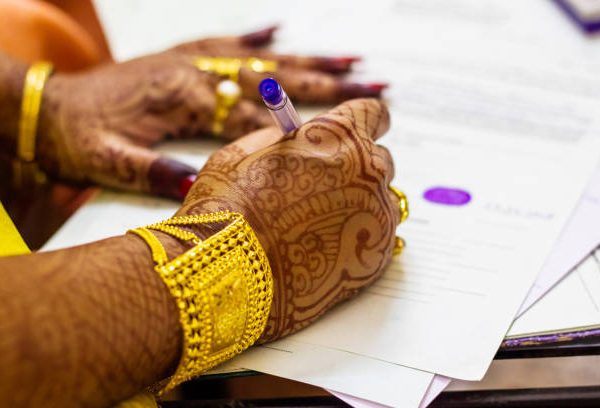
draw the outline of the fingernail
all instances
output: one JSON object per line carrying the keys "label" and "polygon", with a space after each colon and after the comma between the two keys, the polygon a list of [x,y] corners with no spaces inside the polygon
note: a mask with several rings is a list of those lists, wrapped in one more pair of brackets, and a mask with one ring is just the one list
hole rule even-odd
{"label": "fingernail", "polygon": [[196,170],[190,166],[168,158],[160,157],[151,164],[148,175],[150,186],[150,190],[152,194],[178,199],[180,200],[184,198],[191,185],[191,182],[186,191],[183,185],[187,183],[185,180],[196,174]]}
{"label": "fingernail", "polygon": [[189,175],[181,180],[179,186],[179,191],[181,198],[185,198],[191,187],[196,179],[196,175]]}
{"label": "fingernail", "polygon": [[268,44],[272,40],[274,32],[280,27],[274,24],[273,26],[251,33],[241,36],[241,40],[243,44],[248,46],[255,47],[264,45]]}
{"label": "fingernail", "polygon": [[390,85],[386,83],[371,83],[367,84],[351,83],[342,83],[340,90],[340,96],[344,99],[356,98],[361,97],[380,97],[383,90],[387,88]]}
{"label": "fingernail", "polygon": [[362,58],[357,56],[346,56],[344,57],[323,57],[319,58],[318,64],[319,68],[325,71],[332,73],[344,73],[349,71],[354,63],[362,60]]}

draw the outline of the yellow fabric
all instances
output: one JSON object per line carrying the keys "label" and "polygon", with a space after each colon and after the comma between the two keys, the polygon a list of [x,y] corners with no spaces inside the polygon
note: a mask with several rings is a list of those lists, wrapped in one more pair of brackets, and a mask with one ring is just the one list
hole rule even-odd
{"label": "yellow fabric", "polygon": [[0,202],[0,256],[7,256],[25,254],[30,252],[30,251],[18,232],[5,210]]}

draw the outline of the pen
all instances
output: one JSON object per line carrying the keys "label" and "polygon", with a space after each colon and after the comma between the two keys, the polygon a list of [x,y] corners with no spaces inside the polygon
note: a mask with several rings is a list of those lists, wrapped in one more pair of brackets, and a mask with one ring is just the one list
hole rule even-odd
{"label": "pen", "polygon": [[[301,125],[301,120],[291,101],[279,83],[274,78],[266,78],[259,83],[259,92],[274,121],[284,134],[292,131]],[[196,178],[196,175],[186,177],[182,180],[179,186],[179,192],[182,197],[186,196]]]}
{"label": "pen", "polygon": [[299,127],[302,124],[300,118],[291,101],[279,83],[274,78],[266,78],[259,83],[259,92],[274,121],[284,134],[288,133]]}

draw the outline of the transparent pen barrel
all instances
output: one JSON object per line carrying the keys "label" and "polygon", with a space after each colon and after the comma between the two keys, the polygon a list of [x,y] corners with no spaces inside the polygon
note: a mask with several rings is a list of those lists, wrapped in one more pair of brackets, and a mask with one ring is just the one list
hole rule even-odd
{"label": "transparent pen barrel", "polygon": [[290,132],[297,128],[301,125],[301,121],[298,114],[294,108],[292,103],[286,94],[282,102],[276,106],[273,107],[269,106],[269,111],[274,120],[278,126],[282,131],[285,134]]}

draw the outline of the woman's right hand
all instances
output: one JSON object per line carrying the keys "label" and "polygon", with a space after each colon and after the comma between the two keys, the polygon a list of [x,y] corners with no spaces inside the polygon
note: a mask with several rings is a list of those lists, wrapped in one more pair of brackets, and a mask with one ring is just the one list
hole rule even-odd
{"label": "woman's right hand", "polygon": [[387,188],[394,174],[392,158],[388,150],[374,142],[389,128],[389,115],[384,103],[374,99],[357,99],[345,103],[305,124],[295,131],[282,137],[277,129],[271,128],[260,130],[234,142],[215,153],[200,172],[178,215],[197,214],[226,210],[243,213],[251,225],[267,254],[274,277],[274,296],[268,324],[260,341],[270,341],[294,332],[308,325],[336,304],[350,297],[377,279],[391,258],[399,216],[398,200]]}

